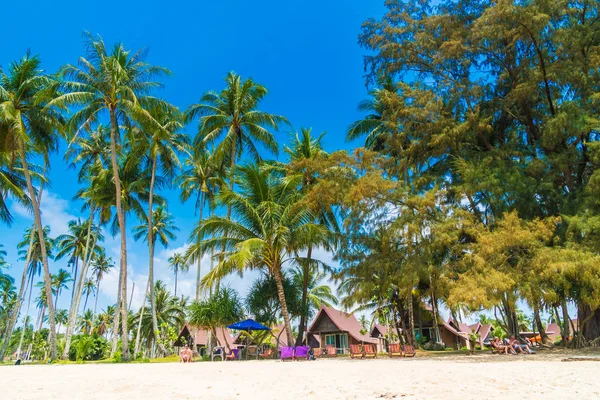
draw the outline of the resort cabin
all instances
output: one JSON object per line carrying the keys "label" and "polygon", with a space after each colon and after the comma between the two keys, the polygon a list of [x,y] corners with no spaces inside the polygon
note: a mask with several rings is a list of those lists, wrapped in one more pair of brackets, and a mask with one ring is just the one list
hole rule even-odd
{"label": "resort cabin", "polygon": [[348,354],[350,344],[369,344],[378,345],[378,340],[371,337],[367,334],[361,334],[362,328],[355,316],[326,306],[322,306],[309,329],[309,345],[312,347],[325,347],[329,345],[334,346],[338,354]]}
{"label": "resort cabin", "polygon": [[[180,331],[174,345],[180,347],[186,344],[192,349],[200,354],[204,354],[208,345],[209,331],[201,327],[191,325],[186,322]],[[236,348],[234,341],[234,339],[227,328],[216,328],[216,343],[220,346],[232,348]]]}
{"label": "resort cabin", "polygon": [[[550,341],[555,342],[561,340],[561,329],[558,324],[553,322],[547,325],[545,331],[546,334],[550,340]],[[573,338],[574,334],[578,329],[578,319],[575,318],[570,321],[569,326],[569,334],[570,338]],[[539,332],[520,332],[519,334],[524,337],[527,337],[536,342],[539,338]]]}
{"label": "resort cabin", "polygon": [[378,323],[373,323],[370,333],[370,337],[378,341],[377,348],[378,352],[387,352],[387,347],[388,343],[397,343],[397,340],[391,342],[389,341],[388,332],[389,331],[387,327]]}

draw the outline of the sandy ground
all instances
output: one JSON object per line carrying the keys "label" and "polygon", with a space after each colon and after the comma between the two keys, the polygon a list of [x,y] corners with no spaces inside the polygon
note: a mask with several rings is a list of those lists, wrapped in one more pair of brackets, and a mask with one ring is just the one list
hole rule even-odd
{"label": "sandy ground", "polygon": [[408,399],[545,399],[600,399],[600,361],[561,362],[562,356],[503,356],[479,355],[470,357],[360,360],[338,359],[303,362],[254,361],[181,364],[172,363],[154,364],[105,364],[30,366],[4,366],[0,368],[0,399],[136,399],[153,400],[176,399]]}

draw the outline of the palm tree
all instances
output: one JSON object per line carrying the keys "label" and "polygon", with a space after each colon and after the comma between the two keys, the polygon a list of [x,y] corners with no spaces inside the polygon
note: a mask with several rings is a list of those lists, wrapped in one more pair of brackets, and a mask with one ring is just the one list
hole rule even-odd
{"label": "palm tree", "polygon": [[304,281],[307,280],[307,289],[306,304],[302,304],[302,308],[303,312],[306,316],[305,321],[305,326],[298,328],[307,331],[308,320],[315,315],[318,310],[324,305],[328,307],[332,307],[338,304],[338,299],[333,293],[330,286],[323,283],[328,276],[317,268],[308,268],[308,280],[307,278],[307,272],[304,268],[304,262],[292,269],[292,277],[294,284],[298,287],[303,287]]}
{"label": "palm tree", "polygon": [[[290,146],[285,146],[285,151],[290,159],[290,163],[287,167],[287,180],[292,184],[297,186],[300,194],[304,197],[314,184],[318,183],[317,170],[309,164],[317,162],[321,159],[325,159],[329,155],[323,150],[322,143],[325,132],[321,133],[317,138],[313,138],[311,129],[302,128],[296,135]],[[302,307],[304,311],[300,316],[298,335],[296,344],[301,345],[304,339],[304,335],[308,320],[309,305],[308,300],[308,287],[312,269],[316,267],[312,256],[313,246],[309,244],[306,254],[306,259],[302,263],[303,278],[300,282],[302,290]],[[312,212],[316,217],[314,221],[328,227],[332,232],[326,232],[326,235],[320,238],[313,238],[314,241],[320,242],[320,245],[330,251],[335,238],[333,233],[339,231],[335,217],[330,205],[317,203],[317,205],[312,207]]]}
{"label": "palm tree", "polygon": [[[244,318],[244,313],[242,303],[236,291],[231,288],[221,288],[205,300],[191,304],[189,310],[189,320],[190,324],[203,327],[207,329],[212,333],[212,337],[218,339],[216,332],[217,327],[221,329]],[[229,347],[229,343],[219,343],[219,345]]]}
{"label": "palm tree", "polygon": [[89,278],[85,280],[84,284],[83,293],[85,296],[85,300],[83,310],[85,312],[87,308],[87,304],[88,300],[90,294],[94,294],[95,293],[96,283],[92,278]]}
{"label": "palm tree", "polygon": [[[199,127],[196,139],[196,147],[202,147],[223,137],[215,152],[222,160],[230,164],[230,189],[233,189],[236,163],[245,149],[255,161],[262,160],[257,149],[258,144],[275,154],[278,150],[277,142],[273,134],[269,129],[276,131],[281,123],[288,123],[284,117],[261,111],[257,109],[267,93],[267,89],[250,79],[243,80],[240,75],[230,71],[225,79],[226,87],[220,93],[208,92],[201,97],[200,102],[189,107],[185,114],[186,124],[199,118]],[[232,211],[228,206],[227,219]]]}
{"label": "palm tree", "polygon": [[235,192],[226,187],[218,197],[219,204],[233,208],[235,220],[213,216],[195,228],[193,234],[204,239],[200,244],[200,252],[205,253],[209,250],[220,248],[224,249],[218,255],[221,259],[218,265],[204,277],[203,284],[207,287],[233,272],[242,273],[248,269],[263,269],[275,279],[287,336],[289,344],[293,341],[291,325],[283,287],[283,267],[298,262],[297,252],[305,250],[310,243],[309,239],[325,231],[324,227],[313,223],[314,217],[305,206],[297,202],[297,193],[296,188],[281,182],[281,178],[273,168],[262,168],[257,165],[247,165],[238,168],[238,179],[239,191]]}
{"label": "palm tree", "polygon": [[[158,207],[153,213],[153,222],[151,225],[152,231],[148,230],[149,226],[145,225],[140,225],[134,228],[134,239],[138,240],[143,237],[145,241],[155,243],[157,239],[166,249],[169,241],[177,238],[173,232],[180,230],[175,225],[172,216],[162,207]],[[154,329],[158,332],[158,322],[155,311],[154,302],[154,292],[149,290],[153,286],[153,261],[150,261],[148,282],[145,291],[144,298],[150,293],[151,310],[154,310],[151,314]],[[134,354],[137,354],[139,347],[139,332],[141,328],[141,317],[138,326],[138,334],[136,338],[135,350]],[[154,245],[152,245],[150,260],[154,259]],[[140,312],[143,318],[144,308],[143,303]],[[149,241],[148,232],[153,232]]]}
{"label": "palm tree", "polygon": [[94,316],[92,310],[86,310],[80,317],[77,326],[81,333],[88,335],[92,333],[94,320]]}
{"label": "palm tree", "polygon": [[187,272],[189,269],[189,265],[188,265],[184,256],[182,253],[175,253],[170,257],[168,259],[170,269],[174,272],[175,278],[175,283],[174,296],[177,297],[177,288],[178,272]]}
{"label": "palm tree", "polygon": [[[217,158],[204,147],[200,147],[195,149],[194,153],[185,162],[186,169],[176,179],[176,185],[181,188],[181,199],[183,203],[191,197],[196,197],[195,208],[198,213],[198,225],[203,221],[203,210],[206,202],[209,202],[209,208],[212,216],[214,199],[218,189],[222,184],[223,168],[223,164],[218,162]],[[188,251],[185,258],[197,262],[196,288],[196,296],[195,300],[199,302],[201,283],[201,255]],[[189,241],[193,243],[199,243],[198,238],[190,237]]]}
{"label": "palm tree", "polygon": [[14,160],[11,156],[10,152],[0,149],[0,220],[9,226],[13,223],[13,217],[8,206],[6,201],[9,196],[28,209],[32,206],[26,193],[27,188],[25,180],[23,176],[23,169],[19,162]]}
{"label": "palm tree", "polygon": [[[26,308],[24,324],[21,335],[17,352],[20,354],[23,337],[25,330],[25,325],[29,312],[35,276],[39,276],[42,268],[42,253],[39,238],[34,227],[25,230],[25,233],[22,241],[17,244],[18,252],[20,256],[20,260],[25,260],[25,265],[24,270],[27,271],[27,286],[29,286],[28,299]],[[43,231],[44,235],[44,244],[49,253],[50,257],[52,256],[51,252],[53,247],[53,241],[49,237],[50,228],[46,226]]]}
{"label": "palm tree", "polygon": [[[145,107],[153,120],[151,124],[143,124],[140,136],[133,151],[144,155],[151,173],[149,189],[146,239],[149,251],[149,280],[148,287],[154,287],[154,272],[155,234],[150,235],[149,232],[154,232],[153,221],[155,212],[153,207],[155,183],[158,168],[163,178],[170,182],[172,181],[176,171],[181,166],[177,152],[186,150],[187,136],[176,132],[183,127],[180,113],[177,108],[164,102],[152,102]],[[158,330],[155,307],[154,292],[150,290],[151,302],[151,312],[155,330]]]}
{"label": "palm tree", "polygon": [[78,129],[98,120],[103,111],[108,112],[110,120],[110,140],[112,172],[115,189],[115,203],[121,238],[120,282],[119,303],[122,329],[122,356],[125,361],[129,359],[127,328],[127,251],[125,218],[120,195],[122,191],[119,170],[117,148],[120,135],[119,130],[120,123],[128,123],[131,118],[151,124],[153,120],[141,106],[149,100],[148,93],[158,86],[152,79],[166,75],[169,71],[161,67],[152,66],[144,62],[145,50],[132,53],[121,44],[115,45],[109,54],[101,37],[95,38],[86,32],[88,54],[80,59],[79,66],[67,65],[61,69],[61,75],[72,80],[64,86],[70,92],[57,98],[52,104],[61,105],[73,104],[81,108],[73,114],[69,123],[70,127]]}
{"label": "palm tree", "polygon": [[[155,294],[157,315],[159,326],[167,325],[170,326],[181,326],[185,321],[185,314],[186,304],[175,296],[171,295],[162,281],[157,280],[154,287]],[[146,339],[149,346],[156,341],[157,337],[162,332],[153,330],[151,317],[147,313],[144,317],[140,312],[135,316],[134,321],[139,323],[141,319],[141,330],[139,334]],[[150,298],[148,295],[146,300],[149,304]]]}
{"label": "palm tree", "polygon": [[113,262],[111,258],[106,256],[105,251],[101,251],[95,258],[92,265],[92,275],[96,281],[95,296],[94,315],[96,315],[98,299],[100,291],[100,284],[103,278],[111,269],[115,267]]}
{"label": "palm tree", "polygon": [[60,327],[68,322],[68,310],[64,309],[61,309],[56,311],[56,321],[58,325],[57,330],[57,334],[60,330]]}
{"label": "palm tree", "polygon": [[[55,240],[56,244],[57,252],[55,259],[58,260],[68,255],[69,261],[73,267],[73,282],[77,283],[77,277],[79,262],[85,256],[89,246],[88,231],[95,237],[95,241],[101,241],[104,239],[98,227],[93,224],[89,227],[90,221],[82,222],[78,219],[69,221],[68,226],[69,233],[58,236]],[[71,293],[71,302],[73,302],[75,291],[75,286]],[[94,246],[93,252],[98,251],[99,246]]]}
{"label": "palm tree", "polygon": [[63,289],[68,289],[67,283],[72,282],[71,274],[67,271],[61,268],[56,275],[52,275],[52,290],[55,295],[54,304],[56,310],[57,302],[58,298],[62,292]]}
{"label": "palm tree", "polygon": [[[41,59],[28,53],[20,61],[12,63],[7,74],[0,69],[0,114],[2,118],[0,125],[0,137],[4,138],[3,143],[10,144],[10,148],[5,150],[17,155],[23,170],[29,197],[32,204],[34,219],[34,223],[39,239],[44,280],[46,284],[47,296],[51,299],[51,282],[47,251],[43,234],[43,226],[41,217],[40,206],[28,161],[28,155],[32,153],[39,153],[48,164],[48,154],[56,145],[57,139],[55,133],[61,129],[61,117],[48,106],[47,100],[52,91],[46,90],[54,85],[54,81],[40,70]],[[49,342],[51,359],[56,359],[56,330],[53,303],[49,300],[49,317],[50,327]]]}

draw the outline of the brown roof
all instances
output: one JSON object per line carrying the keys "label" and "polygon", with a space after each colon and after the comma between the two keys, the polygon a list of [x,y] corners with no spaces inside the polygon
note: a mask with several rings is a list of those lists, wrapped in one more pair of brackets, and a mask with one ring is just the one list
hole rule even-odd
{"label": "brown roof", "polygon": [[363,329],[354,315],[343,312],[323,305],[309,329],[311,333],[313,327],[322,315],[326,315],[337,327],[341,331],[347,333],[356,340],[374,344],[377,344],[377,341],[367,335],[362,335],[360,331]]}
{"label": "brown roof", "polygon": [[[187,329],[190,335],[194,335],[194,344],[202,346],[207,346],[208,342],[208,335],[209,331],[204,328],[195,326],[190,324],[186,322],[182,328],[178,336],[178,340]],[[217,328],[216,333],[217,339],[220,345],[225,346],[226,341],[228,343],[230,348],[235,347],[234,340],[227,328]]]}
{"label": "brown roof", "polygon": [[374,331],[376,330],[378,331],[380,335],[384,336],[387,335],[388,331],[387,327],[383,325],[377,324],[379,323],[374,323],[370,333],[371,338],[372,337],[377,337],[379,336],[374,336]]}
{"label": "brown roof", "polygon": [[479,330],[477,332],[482,340],[486,340],[490,334],[493,327],[491,324],[483,325],[480,324]]}
{"label": "brown roof", "polygon": [[447,322],[442,319],[440,319],[441,323],[441,325],[445,328],[451,333],[464,339],[469,340],[468,334],[466,333],[460,332]]}

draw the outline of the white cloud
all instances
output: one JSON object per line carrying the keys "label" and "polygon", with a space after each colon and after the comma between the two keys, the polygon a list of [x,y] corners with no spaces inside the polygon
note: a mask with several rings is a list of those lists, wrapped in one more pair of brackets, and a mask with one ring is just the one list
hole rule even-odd
{"label": "white cloud", "polygon": [[[50,226],[52,236],[55,237],[62,234],[68,233],[68,223],[72,220],[77,219],[77,217],[70,213],[69,205],[69,201],[50,191],[44,191],[42,197],[41,204],[40,204],[42,224],[45,226]],[[33,215],[19,203],[13,202],[11,206],[13,213],[29,220],[33,221]]]}

